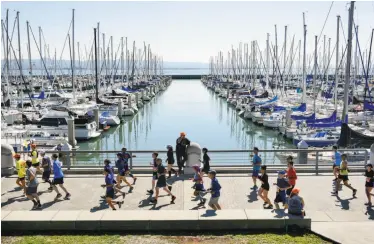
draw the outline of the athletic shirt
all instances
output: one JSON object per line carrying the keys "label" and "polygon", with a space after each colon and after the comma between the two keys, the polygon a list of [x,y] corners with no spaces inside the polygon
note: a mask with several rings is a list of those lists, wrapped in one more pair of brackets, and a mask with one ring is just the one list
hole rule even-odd
{"label": "athletic shirt", "polygon": [[113,167],[109,164],[104,166],[104,172],[107,168],[108,169],[110,173],[109,174],[113,176],[114,176],[114,171]]}
{"label": "athletic shirt", "polygon": [[209,169],[210,167],[210,158],[206,152],[203,156],[203,164],[204,164],[203,168],[205,169]]}
{"label": "athletic shirt", "polygon": [[212,196],[213,198],[220,197],[220,192],[221,186],[216,178],[213,178],[211,182],[211,186]]}
{"label": "athletic shirt", "polygon": [[339,167],[341,163],[342,159],[341,161],[341,154],[340,153],[336,151],[334,155],[335,161],[334,165]]}
{"label": "athletic shirt", "polygon": [[261,159],[256,153],[253,157],[253,165],[254,163],[253,168],[253,170],[257,170],[257,171],[261,169]]}
{"label": "athletic shirt", "polygon": [[287,179],[285,178],[277,178],[277,184],[278,188],[286,188],[290,186],[290,185]]}
{"label": "athletic shirt", "polygon": [[374,172],[372,169],[370,172],[366,170],[365,172],[365,176],[368,178],[370,178],[370,182],[374,182]]}
{"label": "athletic shirt", "polygon": [[61,162],[57,160],[54,160],[53,163],[53,167],[54,179],[56,179],[63,178],[64,176],[61,166]]}
{"label": "athletic shirt", "polygon": [[297,174],[296,176],[296,171],[294,167],[290,168],[292,169],[287,169],[287,177],[289,181],[290,184],[294,186],[296,184]]}
{"label": "athletic shirt", "polygon": [[200,181],[202,180],[201,175],[197,172],[195,172],[194,176],[194,180],[195,182]]}
{"label": "athletic shirt", "polygon": [[158,172],[158,167],[159,167],[156,162],[156,159],[154,159],[153,162],[153,170],[154,172]]}
{"label": "athletic shirt", "polygon": [[343,170],[342,167],[343,169],[343,162],[341,162],[340,167],[340,175],[348,175],[348,170],[346,169]]}
{"label": "athletic shirt", "polygon": [[106,185],[110,185],[112,186],[108,186],[106,187],[107,191],[113,190],[113,183],[114,185],[113,179],[114,179],[112,175],[111,174],[107,174],[105,177],[105,181]]}
{"label": "athletic shirt", "polygon": [[34,149],[31,153],[32,159],[32,164],[37,164],[39,162],[38,157],[38,152],[35,150]]}
{"label": "athletic shirt", "polygon": [[[37,187],[39,183],[38,182],[36,174],[36,168],[32,167],[31,167],[27,169],[26,174],[28,181],[28,187]],[[32,174],[33,176],[34,174],[34,179],[32,180],[30,180]]]}
{"label": "athletic shirt", "polygon": [[26,174],[26,163],[25,161],[20,159],[21,160],[17,160],[16,163],[16,167],[19,179],[20,178],[24,178]]}
{"label": "athletic shirt", "polygon": [[270,188],[268,180],[268,176],[265,172],[265,174],[261,175],[257,178],[261,179],[259,180],[262,181],[262,186],[260,187],[266,188]]}
{"label": "athletic shirt", "polygon": [[49,157],[48,156],[44,156],[42,159],[42,166],[45,172],[46,171],[51,171],[51,162]]}
{"label": "athletic shirt", "polygon": [[303,207],[302,202],[302,198],[296,195],[293,195],[292,197],[288,199],[288,212],[292,214],[292,213],[296,214],[300,214],[302,211]]}
{"label": "athletic shirt", "polygon": [[116,167],[118,168],[118,172],[122,173],[123,172],[124,172],[125,163],[123,159],[121,158],[122,159],[118,159],[116,162]]}
{"label": "athletic shirt", "polygon": [[167,155],[167,160],[169,164],[171,164],[175,162],[173,152],[173,150],[168,150]]}

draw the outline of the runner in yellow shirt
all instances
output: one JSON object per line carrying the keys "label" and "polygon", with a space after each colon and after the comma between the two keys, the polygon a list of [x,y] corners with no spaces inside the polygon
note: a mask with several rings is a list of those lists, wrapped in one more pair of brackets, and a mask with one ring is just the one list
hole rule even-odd
{"label": "runner in yellow shirt", "polygon": [[26,166],[26,162],[24,160],[20,159],[21,157],[21,155],[17,153],[17,154],[14,155],[14,157],[16,161],[16,168],[18,175],[18,177],[16,181],[16,184],[22,188],[25,194],[26,185],[25,187]]}
{"label": "runner in yellow shirt", "polygon": [[36,144],[31,144],[31,148],[32,150],[30,154],[31,154],[32,161],[31,159],[32,165],[33,167],[37,168],[37,171],[40,172],[41,172],[40,167],[39,158],[39,154],[36,149]]}

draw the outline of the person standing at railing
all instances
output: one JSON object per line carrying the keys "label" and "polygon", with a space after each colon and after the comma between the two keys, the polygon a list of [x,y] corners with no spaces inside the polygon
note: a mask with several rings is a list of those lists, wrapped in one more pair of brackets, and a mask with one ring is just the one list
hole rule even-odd
{"label": "person standing at railing", "polygon": [[254,153],[252,161],[253,169],[252,173],[252,177],[254,185],[251,189],[255,189],[257,188],[257,184],[256,184],[259,173],[261,169],[262,161],[259,155],[258,156],[259,150],[257,147],[254,147],[253,152]]}
{"label": "person standing at railing", "polygon": [[372,164],[367,164],[366,167],[365,175],[366,179],[365,185],[367,198],[368,198],[368,202],[364,204],[370,207],[372,206],[371,197],[371,192],[374,186],[374,173]]}
{"label": "person standing at railing", "polygon": [[203,175],[205,174],[203,173],[208,174],[210,170],[210,157],[208,155],[208,150],[207,148],[203,148],[202,150],[203,154],[203,167],[201,173],[201,177],[205,176]]}
{"label": "person standing at railing", "polygon": [[338,191],[340,186],[340,182],[343,181],[343,184],[347,187],[352,190],[353,194],[353,197],[355,197],[357,192],[357,190],[353,188],[349,182],[348,174],[350,170],[349,169],[348,167],[347,156],[346,154],[342,154],[341,157],[342,161],[340,165],[338,179],[336,182],[336,188],[335,193],[337,197],[338,195]]}
{"label": "person standing at railing", "polygon": [[177,138],[176,143],[176,150],[177,162],[179,171],[179,175],[181,175],[183,171],[184,165],[184,164],[187,160],[187,148],[190,144],[190,140],[186,138],[186,134],[183,132],[181,132],[179,138]]}

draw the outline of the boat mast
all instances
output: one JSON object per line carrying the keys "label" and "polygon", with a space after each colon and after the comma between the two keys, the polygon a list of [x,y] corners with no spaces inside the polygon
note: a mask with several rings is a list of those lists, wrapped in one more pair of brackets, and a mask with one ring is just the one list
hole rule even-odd
{"label": "boat mast", "polygon": [[[21,50],[20,35],[19,18],[19,13],[17,10],[17,21],[18,37],[18,48],[19,54],[18,52],[19,56],[19,68],[21,80],[22,83],[23,81],[22,77],[23,75],[22,63]],[[23,113],[23,88],[21,84],[21,94],[22,110],[22,115]]]}
{"label": "boat mast", "polygon": [[286,73],[286,65],[287,59],[286,61],[287,56],[286,58],[287,52],[286,54],[287,44],[287,26],[285,26],[285,31],[284,48],[284,70],[283,68],[284,75],[282,83],[282,91],[283,95],[285,91]]}
{"label": "boat mast", "polygon": [[303,62],[302,79],[302,103],[305,103],[306,101],[306,35],[307,33],[305,21],[305,13],[303,13],[303,25],[304,29],[303,42],[304,45],[303,50]]}
{"label": "boat mast", "polygon": [[275,25],[275,81],[276,85],[275,89],[278,94],[277,88],[278,90],[278,74],[277,70],[276,66],[277,68],[278,56],[278,52],[277,37],[277,25]]}
{"label": "boat mast", "polygon": [[123,37],[121,37],[121,81],[123,87],[124,84],[124,58],[123,43]]}
{"label": "boat mast", "polygon": [[[27,29],[28,45],[28,50],[29,66],[29,70],[30,80],[31,90],[34,86],[33,87],[32,73],[32,69],[31,52],[30,38],[29,31],[29,23],[30,22],[26,21]],[[42,83],[43,85],[43,82]]]}
{"label": "boat mast", "polygon": [[343,109],[342,120],[344,123],[348,123],[348,96],[350,81],[350,73],[352,46],[352,31],[353,21],[354,5],[354,1],[351,1],[351,3],[349,11],[349,15],[348,34],[348,41],[347,54],[347,58],[345,74],[345,78],[344,99],[344,105]]}
{"label": "boat mast", "polygon": [[335,74],[335,79],[334,96],[334,102],[335,110],[337,113],[337,100],[338,102],[337,96],[337,92],[339,76],[339,31],[340,17],[338,14],[337,19],[337,34],[336,51],[336,57]]}
{"label": "boat mast", "polygon": [[76,97],[75,88],[75,79],[74,75],[75,69],[75,48],[74,50],[75,44],[75,36],[74,15],[75,9],[73,9],[72,12],[72,79],[73,97],[74,101]]}
{"label": "boat mast", "polygon": [[7,96],[9,100],[9,102],[11,102],[11,98],[9,94],[10,85],[9,84],[9,19],[8,17],[9,9],[7,9],[6,14],[6,66],[5,64],[6,72],[5,70],[7,85]]}
{"label": "boat mast", "polygon": [[312,88],[313,94],[313,110],[315,114],[316,112],[316,98],[317,98],[315,90],[316,90],[317,71],[317,46],[318,38],[319,37],[315,36],[315,53],[314,66],[313,83],[313,90]]}
{"label": "boat mast", "polygon": [[269,38],[270,34],[268,32],[267,34],[267,39],[266,43],[267,47],[266,48],[266,82],[265,91],[269,90],[268,89],[269,75],[269,65],[270,67],[269,60]]}
{"label": "boat mast", "polygon": [[95,78],[96,88],[95,86],[96,93],[95,91],[96,98],[96,102],[98,102],[99,88],[98,70],[97,64],[98,62],[98,53],[97,40],[99,40],[100,39],[96,32],[96,28],[94,28],[94,52],[95,58],[94,56],[95,62]]}
{"label": "boat mast", "polygon": [[113,62],[114,64],[113,59],[113,36],[110,37],[111,49],[111,59],[109,64],[110,64],[109,66],[111,70],[111,81],[110,85],[113,85],[114,83],[114,67]]}
{"label": "boat mast", "polygon": [[129,59],[128,48],[127,41],[127,37],[125,37],[126,54],[126,82],[128,82],[129,68]]}

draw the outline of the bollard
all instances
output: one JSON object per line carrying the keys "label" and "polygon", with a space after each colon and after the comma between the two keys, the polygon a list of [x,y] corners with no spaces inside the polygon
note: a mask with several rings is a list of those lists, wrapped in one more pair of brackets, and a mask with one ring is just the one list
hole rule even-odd
{"label": "bollard", "polygon": [[124,114],[123,103],[123,99],[120,99],[118,105],[118,117],[121,118]]}
{"label": "bollard", "polygon": [[130,152],[130,164],[129,165],[130,171],[133,167],[133,161],[131,160],[133,159],[132,155],[133,157],[132,152]]}
{"label": "bollard", "polygon": [[138,92],[135,92],[135,103],[138,108],[139,102],[139,96]]}
{"label": "bollard", "polygon": [[68,125],[68,141],[70,145],[74,148],[75,148],[75,128],[74,119],[67,119]]}
{"label": "bollard", "polygon": [[318,175],[318,171],[319,157],[319,151],[316,151],[316,164],[315,165],[316,175]]}
{"label": "bollard", "polygon": [[96,130],[99,130],[100,126],[99,125],[99,112],[98,108],[94,108],[94,116],[96,124]]}
{"label": "bollard", "polygon": [[142,89],[141,92],[141,98],[143,101],[144,97],[144,89]]}
{"label": "bollard", "polygon": [[370,163],[373,164],[374,164],[374,144],[372,144],[370,148]]}
{"label": "bollard", "polygon": [[[308,152],[304,151],[302,152],[298,152],[298,157],[297,155],[298,161],[298,163],[301,164],[307,164],[308,154]],[[301,141],[297,144],[298,149],[308,149],[308,144],[303,140]]]}

